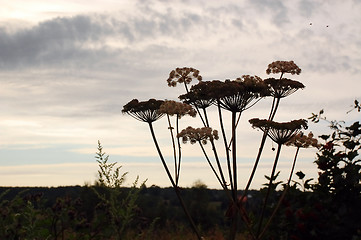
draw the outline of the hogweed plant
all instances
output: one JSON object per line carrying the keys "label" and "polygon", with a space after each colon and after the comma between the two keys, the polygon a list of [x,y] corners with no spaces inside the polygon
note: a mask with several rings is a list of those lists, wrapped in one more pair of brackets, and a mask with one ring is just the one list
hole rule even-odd
{"label": "hogweed plant", "polygon": [[[172,175],[170,171],[166,161],[161,150],[154,132],[153,123],[162,117],[166,114],[168,118],[171,115],[176,115],[177,119],[186,114],[194,116],[194,112],[189,109],[185,111],[185,107],[178,107],[179,113],[175,113],[173,109],[169,108],[170,103],[162,100],[151,99],[147,101],[139,102],[136,98],[130,102],[124,106],[122,112],[128,114],[138,120],[144,122],[148,123],[151,134],[153,140],[159,156],[168,177],[174,189],[184,211],[189,220],[190,223],[198,238],[201,239],[201,236],[181,196],[180,191],[178,185],[178,172],[178,164],[180,167],[180,158],[177,163],[177,158],[178,157],[174,156],[175,162],[175,175]],[[169,120],[168,124],[171,134],[172,140],[175,140],[172,131],[172,127]],[[173,141],[174,154],[176,154],[175,145]],[[181,151],[180,144],[178,144],[179,153]],[[162,110],[161,112],[161,107],[163,104]],[[185,78],[182,74],[181,76]]]}
{"label": "hogweed plant", "polygon": [[[300,143],[306,139],[297,134],[303,129],[307,129],[307,121],[302,119],[281,123],[273,121],[280,104],[280,100],[304,88],[303,84],[295,80],[285,78],[285,74],[300,75],[301,69],[292,61],[277,61],[268,65],[267,74],[280,74],[280,78],[268,78],[264,80],[257,76],[245,75],[236,79],[222,81],[218,80],[204,81],[198,69],[186,67],[172,70],[167,81],[169,87],[175,87],[180,84],[185,86],[185,94],[178,96],[182,102],[152,99],[142,102],[135,99],[126,104],[121,112],[128,114],[136,119],[148,124],[155,146],[167,175],[198,239],[202,239],[201,234],[189,213],[182,197],[179,186],[182,152],[180,140],[184,143],[198,144],[207,162],[230,202],[227,216],[230,220],[230,229],[228,239],[235,239],[239,230],[241,218],[245,224],[250,238],[259,240],[264,236],[267,228],[274,215],[270,217],[268,222],[264,226],[265,213],[269,195],[272,189],[272,185],[281,151],[282,145],[290,145],[289,141],[298,142],[296,153],[288,182],[289,185],[298,153],[299,148],[309,146],[305,143]],[[268,119],[253,119],[249,121],[253,127],[261,129],[263,133],[254,165],[242,195],[238,195],[239,190],[237,145],[239,124],[242,114],[266,97],[272,97],[273,99]],[[251,222],[249,217],[242,204],[252,182],[260,160],[267,137],[271,138],[278,146],[271,173],[270,181],[268,185],[268,191],[261,207],[260,219],[257,223]],[[156,138],[153,123],[163,117],[167,117],[167,126],[169,130],[173,149],[174,174],[172,175],[167,162],[163,155]],[[190,126],[179,132],[179,119],[187,114],[195,118],[196,113],[203,126],[195,128]],[[218,119],[216,128],[211,125],[215,123],[209,117],[209,108],[216,108]],[[230,114],[231,118],[230,125],[225,124],[224,114]],[[208,154],[205,145],[210,142],[212,157]],[[175,130],[170,118],[172,116],[176,117]],[[192,80],[199,80],[196,84],[188,87]],[[218,145],[214,142],[221,139],[222,143]],[[225,154],[220,154],[221,150]]]}
{"label": "hogweed plant", "polygon": [[302,119],[298,120],[294,120],[290,122],[279,123],[270,120],[266,120],[262,119],[262,120],[255,118],[248,121],[252,124],[252,126],[260,129],[264,132],[278,145],[276,154],[271,174],[269,180],[268,188],[262,209],[261,216],[258,227],[257,232],[257,236],[261,236],[261,230],[264,217],[265,210],[267,206],[267,202],[272,188],[272,184],[275,177],[276,170],[281,150],[282,145],[286,143],[293,137],[303,128],[307,128],[307,121]]}
{"label": "hogweed plant", "polygon": [[[195,117],[197,113],[196,112],[190,105],[184,103],[168,100],[167,100],[163,102],[163,103],[160,107],[159,112],[165,114],[167,117],[168,125],[168,129],[169,129],[172,142],[173,150],[174,163],[175,175],[175,184],[178,185],[181,165],[181,148],[179,139],[178,137],[176,142],[175,139],[174,132],[174,128],[172,125],[170,117],[175,115],[176,119],[176,124],[175,122],[176,128],[176,132],[178,135],[179,131],[179,119],[184,116],[187,115],[191,115],[189,116]],[[177,154],[176,149],[178,149],[178,153]]]}
{"label": "hogweed plant", "polygon": [[[276,61],[268,65],[266,72],[268,74],[272,73],[276,74],[279,73],[281,74],[278,79],[274,78],[268,78],[263,81],[269,86],[270,93],[273,98],[268,120],[272,121],[274,118],[279,105],[281,99],[286,97],[290,95],[300,89],[304,88],[303,84],[297,81],[289,79],[283,78],[283,75],[287,73],[294,75],[295,74],[299,75],[301,73],[301,69],[292,61]],[[259,163],[263,150],[267,137],[267,131],[265,131],[262,137],[258,153],[249,179],[244,191],[243,197],[247,195],[247,192],[250,186]]]}

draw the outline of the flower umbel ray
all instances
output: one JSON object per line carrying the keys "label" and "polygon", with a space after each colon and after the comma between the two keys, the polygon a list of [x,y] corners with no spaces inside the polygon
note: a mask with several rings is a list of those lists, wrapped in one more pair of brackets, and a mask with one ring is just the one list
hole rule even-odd
{"label": "flower umbel ray", "polygon": [[233,81],[227,80],[223,82],[218,83],[218,87],[214,95],[219,101],[221,107],[227,110],[234,112],[241,112],[247,109],[252,106],[251,102],[255,101],[260,98],[269,95],[268,88],[266,84],[262,80],[262,79],[256,76],[252,77],[248,75],[244,75],[242,78],[238,78]]}
{"label": "flower umbel ray", "polygon": [[157,120],[165,114],[159,111],[160,107],[164,101],[163,100],[149,99],[148,101],[144,101],[140,102],[136,99],[134,99],[131,101],[123,106],[122,113],[125,113],[140,121],[151,123]]}
{"label": "flower umbel ray", "polygon": [[217,89],[216,82],[214,81],[202,81],[197,84],[193,85],[187,93],[179,96],[179,99],[184,102],[188,104],[190,104],[198,108],[205,109],[213,104],[215,100],[214,93],[215,89]]}
{"label": "flower umbel ray", "polygon": [[278,144],[283,144],[287,142],[288,141],[303,128],[303,129],[307,129],[308,128],[307,124],[307,120],[302,119],[290,121],[291,122],[281,122],[283,123],[275,122],[270,120],[254,118],[249,120],[249,121],[255,129],[255,127],[260,128],[263,132],[267,132],[268,135],[272,140]]}
{"label": "flower umbel ray", "polygon": [[283,98],[290,95],[300,89],[303,89],[305,86],[300,82],[293,80],[285,78],[277,79],[273,78],[269,78],[264,80],[265,83],[269,85],[271,95],[276,98]]}

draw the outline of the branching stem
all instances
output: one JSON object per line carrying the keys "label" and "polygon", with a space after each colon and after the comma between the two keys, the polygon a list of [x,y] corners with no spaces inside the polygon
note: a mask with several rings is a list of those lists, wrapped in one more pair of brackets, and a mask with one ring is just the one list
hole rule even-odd
{"label": "branching stem", "polygon": [[163,156],[156,138],[154,131],[153,126],[151,122],[149,122],[149,126],[152,137],[153,140],[158,153],[165,170],[178,198],[183,209],[190,223],[192,228],[197,236],[198,240],[201,240],[202,238],[190,214],[186,207],[186,206],[183,199],[180,194],[179,189],[174,181],[172,176],[166,163]]}

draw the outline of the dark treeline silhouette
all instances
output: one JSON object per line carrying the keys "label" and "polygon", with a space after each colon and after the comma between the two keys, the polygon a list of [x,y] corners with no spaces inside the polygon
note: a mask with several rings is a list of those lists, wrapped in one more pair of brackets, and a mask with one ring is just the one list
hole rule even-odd
{"label": "dark treeline silhouette", "polygon": [[[58,199],[64,198],[81,201],[81,205],[80,209],[88,213],[89,216],[94,207],[101,201],[91,187],[98,188],[95,186],[76,186],[50,187],[0,187],[0,196],[3,195],[0,201],[9,201],[19,197],[27,201],[38,197],[37,201],[41,201],[44,208],[52,208]],[[173,189],[171,187],[163,188],[154,185],[149,187],[143,187],[140,192],[137,202],[138,209],[139,211],[137,215],[144,220],[150,221],[157,219],[158,223],[164,223],[168,221],[183,221],[188,222],[183,217],[182,209],[180,209],[179,204]],[[211,225],[223,223],[224,215],[228,207],[229,202],[221,190],[215,189],[209,189],[204,186],[196,186],[189,188],[182,188],[181,192],[198,222],[205,226],[212,227]],[[249,196],[253,199],[247,201],[248,208],[253,208],[260,202],[257,198],[259,191],[254,190],[249,192]],[[128,192],[130,188],[123,187],[123,191]]]}
{"label": "dark treeline silhouette", "polygon": [[[33,214],[37,215],[36,220],[46,218],[54,222],[58,221],[63,224],[55,223],[39,222],[39,226],[32,227],[44,228],[48,225],[50,235],[54,236],[59,235],[59,240],[62,231],[68,233],[73,231],[79,233],[82,228],[85,232],[102,235],[96,232],[100,229],[104,230],[107,225],[107,214],[110,214],[104,210],[106,206],[98,196],[97,192],[103,193],[106,195],[109,188],[98,186],[69,186],[65,187],[0,187],[0,199],[2,215],[0,220],[2,224],[2,228],[11,228],[14,219],[9,219],[11,214],[15,215],[29,211],[27,205],[31,206]],[[142,186],[137,199],[134,216],[128,228],[135,234],[141,234],[146,229],[151,229],[151,231],[158,231],[166,229],[171,226],[174,231],[188,228],[188,221],[179,205],[177,197],[172,188],[162,188],[154,185],[149,187]],[[200,184],[190,188],[183,188],[180,190],[197,224],[205,231],[211,231],[215,229],[222,229],[228,223],[224,221],[225,215],[229,206],[229,201],[224,195],[223,190],[209,189],[204,185]],[[260,191],[249,191],[250,200],[244,205],[249,209],[256,209],[262,199],[258,198]],[[20,220],[15,223],[27,228],[29,223],[25,220]],[[7,232],[9,235],[9,229],[1,229],[0,233],[2,237],[7,237]],[[131,188],[122,188],[125,197]],[[103,239],[104,236],[97,238],[85,237],[82,239]],[[124,200],[120,196],[119,203]],[[19,236],[25,236],[21,233],[18,233]],[[10,231],[10,235],[15,233]],[[81,238],[78,234],[76,237]],[[93,191],[95,187],[97,191]]]}

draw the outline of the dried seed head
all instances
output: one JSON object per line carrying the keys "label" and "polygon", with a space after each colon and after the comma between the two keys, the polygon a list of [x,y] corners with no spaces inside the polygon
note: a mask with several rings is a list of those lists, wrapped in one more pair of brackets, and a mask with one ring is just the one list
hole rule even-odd
{"label": "dried seed head", "polygon": [[193,117],[195,117],[197,112],[196,111],[191,105],[184,103],[174,101],[170,100],[165,100],[160,107],[159,111],[162,113],[163,113],[167,114],[171,116],[175,115],[179,118],[183,117],[181,116],[189,115]]}
{"label": "dried seed head", "polygon": [[220,91],[219,90],[216,85],[217,85],[216,81],[202,81],[197,84],[192,86],[190,89],[188,93],[179,96],[179,99],[187,103],[199,108],[204,109],[210,106],[214,103],[215,99],[215,93]]}
{"label": "dried seed head", "polygon": [[306,129],[308,128],[307,123],[307,121],[303,119],[295,120],[289,122],[285,122],[281,123],[263,119],[253,118],[255,119],[250,119],[249,121],[252,125],[254,128],[258,128],[267,133],[270,138],[275,142],[279,144],[284,144],[288,141],[303,128]]}
{"label": "dried seed head", "polygon": [[295,92],[299,89],[303,89],[305,86],[301,83],[300,82],[285,78],[280,79],[270,78],[269,78],[264,80],[265,83],[268,84],[270,93],[273,97],[279,98],[283,98],[290,95]]}
{"label": "dried seed head", "polygon": [[255,104],[259,98],[270,95],[268,87],[258,76],[252,77],[248,75],[244,75],[242,78],[238,78],[233,81],[227,80],[221,84],[219,84],[217,93],[218,93],[217,99],[219,100],[221,107],[227,110],[234,112],[241,112],[249,108]]}
{"label": "dried seed head", "polygon": [[313,138],[313,134],[312,132],[308,132],[310,133],[306,136],[301,132],[292,137],[285,145],[289,146],[293,146],[301,148],[306,148],[313,147],[318,148],[321,146],[318,142],[316,138]]}
{"label": "dried seed head", "polygon": [[177,136],[178,138],[182,138],[183,143],[187,143],[188,141],[192,144],[199,142],[203,144],[207,144],[207,140],[211,140],[211,141],[219,139],[218,132],[217,130],[212,130],[212,128],[207,127],[197,128],[190,127],[190,126],[185,129],[182,130]]}
{"label": "dried seed head", "polygon": [[301,69],[293,62],[295,61],[275,61],[268,65],[268,67],[266,71],[267,74],[274,73],[289,73],[293,75],[295,74],[299,75],[301,73]]}
{"label": "dried seed head", "polygon": [[123,106],[122,113],[124,113],[128,114],[138,120],[141,121],[150,123],[155,121],[162,117],[164,114],[159,111],[160,106],[161,106],[164,101],[162,100],[149,99],[148,101],[139,102],[136,98],[131,101]]}
{"label": "dried seed head", "polygon": [[176,68],[176,69],[171,71],[167,80],[169,88],[170,87],[174,87],[178,84],[176,83],[183,83],[188,84],[193,80],[191,79],[196,79],[200,81],[202,80],[202,76],[200,75],[199,74],[199,70],[192,68],[188,67],[184,67],[182,68]]}

